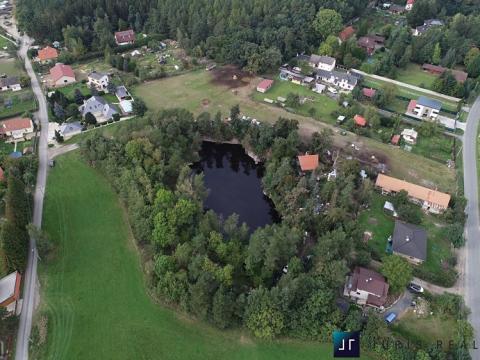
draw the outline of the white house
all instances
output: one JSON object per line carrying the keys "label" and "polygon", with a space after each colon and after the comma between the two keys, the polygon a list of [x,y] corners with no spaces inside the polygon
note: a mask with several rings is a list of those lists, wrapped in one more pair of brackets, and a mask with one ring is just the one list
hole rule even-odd
{"label": "white house", "polygon": [[75,75],[73,69],[69,65],[65,65],[61,63],[57,63],[55,66],[50,69],[50,86],[55,87],[59,87],[67,85],[76,82]]}
{"label": "white house", "polygon": [[109,83],[109,78],[108,74],[92,71],[88,76],[88,86],[90,87],[94,87],[99,91],[106,91]]}
{"label": "white house", "polygon": [[337,71],[316,70],[316,75],[317,79],[340,88],[341,89],[346,91],[350,91],[354,89],[358,82],[358,78],[350,74]]}
{"label": "white house", "polygon": [[436,120],[442,107],[442,103],[440,101],[432,99],[422,96],[421,96],[416,100],[411,100],[408,105],[406,114],[420,119]]}
{"label": "white house", "polygon": [[332,57],[328,56],[320,56],[314,54],[310,56],[309,65],[312,67],[322,70],[329,71],[333,71],[335,68],[336,63],[336,59]]}
{"label": "white house", "polygon": [[90,112],[92,114],[96,117],[100,116],[102,114],[103,108],[106,103],[106,102],[102,97],[98,96],[92,96],[86,100],[84,100],[84,103],[79,107],[79,111],[82,115],[84,118],[86,114]]}
{"label": "white house", "polygon": [[8,119],[0,122],[0,135],[4,136],[10,141],[20,141],[31,138],[33,136],[34,130],[33,122],[30,118],[26,118],[16,117],[17,118]]}
{"label": "white house", "polygon": [[413,128],[411,129],[404,129],[401,134],[401,135],[405,142],[406,142],[409,144],[416,144],[418,133]]}
{"label": "white house", "polygon": [[17,91],[21,90],[21,86],[19,81],[17,77],[7,77],[5,78],[0,78],[0,90],[3,91],[9,91],[7,90]]}

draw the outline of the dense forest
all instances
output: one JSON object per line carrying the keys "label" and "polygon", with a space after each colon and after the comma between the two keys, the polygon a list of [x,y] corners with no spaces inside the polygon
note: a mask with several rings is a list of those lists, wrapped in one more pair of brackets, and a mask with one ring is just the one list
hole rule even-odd
{"label": "dense forest", "polygon": [[[354,224],[358,212],[368,204],[373,190],[372,182],[359,177],[360,165],[356,160],[343,159],[336,164],[339,175],[333,182],[320,175],[332,167],[333,159],[327,154],[333,142],[329,131],[314,134],[312,141],[306,144],[299,141],[297,121],[280,118],[276,124],[252,124],[239,118],[240,108],[232,107],[229,121],[224,123],[220,114],[203,113],[196,118],[185,110],[175,109],[152,113],[134,123],[127,124],[111,139],[97,133],[83,143],[81,148],[84,158],[108,178],[127,207],[133,232],[142,250],[150,285],[160,300],[220,328],[245,327],[258,337],[270,339],[281,335],[320,341],[330,341],[333,329],[363,330],[366,348],[393,359],[414,358],[415,353],[429,353],[432,359],[442,359],[445,354],[433,349],[383,349],[375,346],[386,331],[384,322],[375,316],[365,318],[357,307],[340,308],[336,300],[351,266],[369,264],[370,256]],[[272,199],[282,218],[282,222],[259,228],[251,234],[245,224],[239,224],[236,214],[224,219],[211,211],[204,211],[203,202],[207,195],[202,175],[195,175],[189,165],[199,159],[198,151],[203,137],[221,140],[238,139],[267,163],[262,186]],[[322,154],[319,171],[309,175],[301,175],[295,156],[304,151]],[[460,311],[464,306],[460,298],[448,295],[433,301],[439,312]],[[394,273],[412,273],[405,261],[392,256],[390,280],[393,288],[403,289],[405,285],[396,282]],[[468,324],[465,319],[466,314],[462,309],[457,334],[462,339],[469,339]],[[464,353],[462,349],[454,348],[451,353]]]}

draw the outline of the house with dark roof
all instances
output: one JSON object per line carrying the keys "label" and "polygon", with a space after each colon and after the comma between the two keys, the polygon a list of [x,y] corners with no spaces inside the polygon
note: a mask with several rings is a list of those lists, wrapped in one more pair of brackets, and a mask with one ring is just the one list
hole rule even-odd
{"label": "house with dark roof", "polygon": [[65,123],[59,126],[58,130],[62,136],[66,139],[67,139],[77,134],[81,133],[83,126],[77,121],[78,122]]}
{"label": "house with dark roof", "polygon": [[316,72],[316,77],[317,79],[340,88],[341,89],[349,92],[354,89],[358,82],[358,78],[349,73],[342,72],[334,70],[335,71],[329,71],[317,69]]}
{"label": "house with dark roof", "polygon": [[17,77],[8,77],[4,78],[0,78],[0,91],[9,91],[7,90],[17,91],[21,90],[21,86],[19,81]]}
{"label": "house with dark roof", "polygon": [[372,270],[361,267],[356,267],[351,275],[347,277],[344,289],[344,295],[349,297],[358,304],[383,309],[384,306],[387,299],[389,286],[384,277],[380,274]]}
{"label": "house with dark roof", "polygon": [[128,30],[115,32],[114,36],[116,44],[120,46],[124,45],[133,44],[135,41],[135,35],[134,30],[130,29]]}
{"label": "house with dark roof", "polygon": [[88,99],[83,101],[85,102],[78,109],[84,118],[88,112],[94,115],[98,123],[104,122],[112,118],[114,114],[118,113],[117,108],[113,105],[106,102],[105,99],[99,96],[93,96]]}
{"label": "house with dark roof", "polygon": [[433,74],[440,75],[447,71],[451,71],[452,75],[455,77],[456,81],[461,83],[465,82],[468,77],[468,75],[466,72],[458,70],[445,68],[441,66],[425,63],[422,65],[422,69],[429,72]]}
{"label": "house with dark roof", "polygon": [[305,77],[304,75],[299,72],[295,70],[284,67],[281,67],[279,76],[281,80],[286,80],[296,84],[302,84]]}
{"label": "house with dark roof", "polygon": [[322,56],[314,54],[310,56],[309,65],[314,68],[321,69],[319,70],[333,71],[335,68],[336,63],[336,59],[332,57],[328,56]]}
{"label": "house with dark roof", "polygon": [[427,234],[425,230],[418,226],[397,220],[395,222],[395,226],[391,241],[392,241],[392,249],[393,253],[402,257],[414,265],[422,264],[427,258]]}
{"label": "house with dark roof", "polygon": [[117,86],[116,89],[115,94],[118,100],[120,101],[127,100],[131,100],[131,95],[128,91],[126,87],[123,85],[119,86]]}
{"label": "house with dark roof", "polygon": [[419,36],[423,34],[433,27],[439,26],[443,26],[444,25],[443,21],[436,19],[427,19],[429,20],[425,20],[423,25],[419,26],[416,27],[413,32],[413,36]]}
{"label": "house with dark roof", "polygon": [[369,36],[364,36],[359,38],[357,42],[357,45],[365,50],[368,55],[370,56],[374,54],[376,50],[380,49],[384,46],[385,38],[381,36],[375,35],[367,35]]}
{"label": "house with dark roof", "polygon": [[416,100],[411,100],[408,105],[406,114],[420,119],[435,120],[438,116],[442,106],[442,104],[440,101],[425,97],[426,96],[421,96]]}

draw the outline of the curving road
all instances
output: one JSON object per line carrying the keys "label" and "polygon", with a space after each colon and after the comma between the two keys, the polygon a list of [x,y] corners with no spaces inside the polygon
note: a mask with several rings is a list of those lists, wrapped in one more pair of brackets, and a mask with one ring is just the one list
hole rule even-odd
{"label": "curving road", "polygon": [[[467,121],[467,125],[464,137],[463,157],[464,177],[464,190],[467,201],[466,213],[468,216],[465,227],[466,243],[466,251],[465,280],[464,284],[465,292],[465,299],[467,304],[471,310],[470,321],[475,331],[477,337],[480,333],[480,281],[478,277],[478,271],[480,268],[480,233],[479,210],[478,185],[477,160],[476,157],[477,132],[480,118],[480,97],[478,97],[470,110]],[[476,360],[480,360],[480,350],[471,350],[472,359]],[[478,347],[478,337],[476,343]]]}
{"label": "curving road", "polygon": [[[31,63],[27,55],[28,48],[34,41],[26,35],[20,36],[15,25],[6,29],[20,44],[18,55],[21,59],[24,59],[26,70],[31,80],[31,86],[38,103],[39,109],[35,116],[36,125],[40,128],[38,146],[39,162],[36,185],[34,196],[33,224],[40,229],[41,225],[43,207],[44,193],[46,185],[48,156],[47,151],[48,129],[48,117],[46,100]],[[27,267],[24,274],[23,304],[21,313],[16,345],[15,356],[16,360],[28,359],[28,348],[35,302],[37,279],[37,261],[38,257],[35,239],[31,237],[29,247],[29,251]]]}

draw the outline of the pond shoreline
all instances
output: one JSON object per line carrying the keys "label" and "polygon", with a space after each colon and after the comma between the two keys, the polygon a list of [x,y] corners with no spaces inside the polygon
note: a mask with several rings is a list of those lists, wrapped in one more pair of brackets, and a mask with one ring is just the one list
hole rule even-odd
{"label": "pond shoreline", "polygon": [[208,142],[219,144],[220,144],[240,145],[244,148],[245,152],[255,163],[257,165],[263,162],[254,152],[249,149],[242,143],[238,140],[239,139],[234,138],[231,140],[218,140],[213,138],[207,137],[203,137],[201,141]]}

